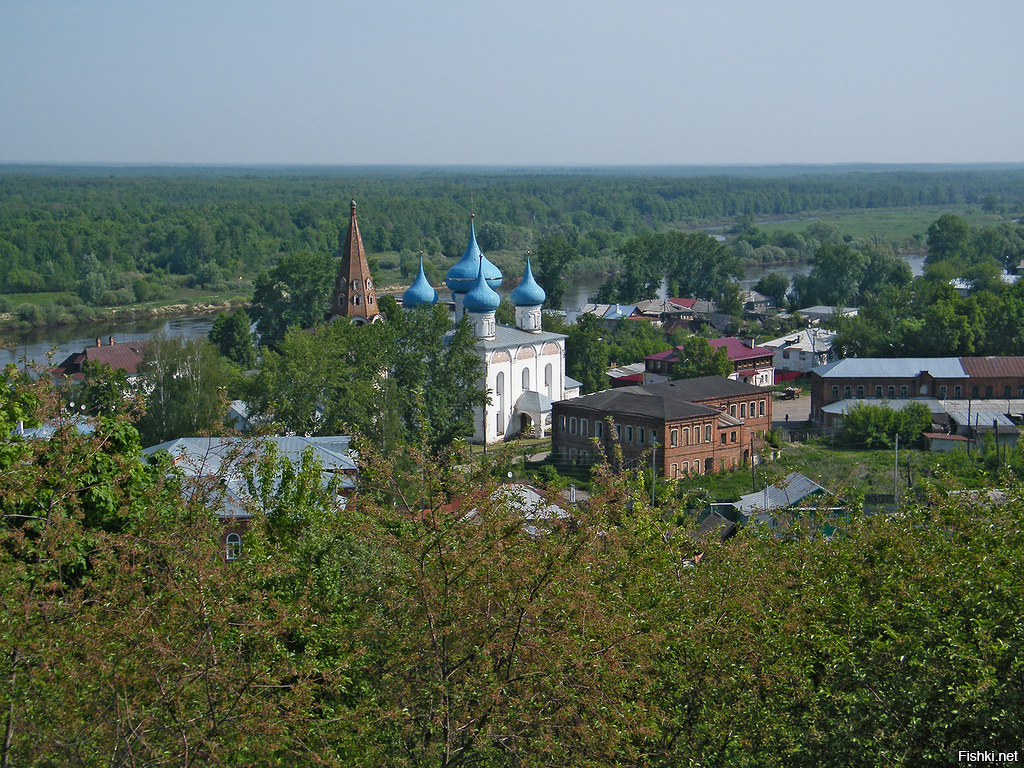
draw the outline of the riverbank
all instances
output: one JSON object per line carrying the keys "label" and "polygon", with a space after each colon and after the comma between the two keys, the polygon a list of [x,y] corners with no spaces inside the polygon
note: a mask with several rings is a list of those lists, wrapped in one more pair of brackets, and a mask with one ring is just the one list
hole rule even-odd
{"label": "riverbank", "polygon": [[239,308],[248,307],[250,301],[244,297],[214,302],[187,302],[155,306],[136,305],[123,307],[93,308],[86,314],[68,311],[50,319],[43,314],[27,319],[14,312],[0,314],[0,332],[16,332],[41,331],[78,326],[126,323],[186,317],[203,316],[225,312],[231,312]]}

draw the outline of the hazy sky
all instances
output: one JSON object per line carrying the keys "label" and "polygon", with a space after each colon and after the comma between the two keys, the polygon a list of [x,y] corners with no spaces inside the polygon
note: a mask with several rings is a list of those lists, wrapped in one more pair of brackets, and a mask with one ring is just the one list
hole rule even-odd
{"label": "hazy sky", "polygon": [[770,0],[520,0],[501,2],[458,0],[0,0],[0,162],[117,162],[377,164],[658,164],[1024,161],[1024,1]]}

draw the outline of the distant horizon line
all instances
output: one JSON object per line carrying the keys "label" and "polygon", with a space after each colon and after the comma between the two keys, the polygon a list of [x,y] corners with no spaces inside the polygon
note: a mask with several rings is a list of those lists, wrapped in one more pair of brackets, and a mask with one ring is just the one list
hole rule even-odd
{"label": "distant horizon line", "polygon": [[1024,170],[1024,161],[948,162],[855,162],[699,163],[606,164],[556,163],[333,163],[263,162],[146,162],[132,161],[98,162],[91,161],[57,162],[0,161],[0,174],[10,175],[20,173],[45,175],[69,171],[87,172],[116,171],[137,173],[141,171],[192,171],[244,173],[248,171],[281,172],[308,171],[323,172],[440,172],[522,174],[531,173],[594,174],[653,173],[694,174],[752,172],[762,176],[767,172],[796,172],[915,171]]}

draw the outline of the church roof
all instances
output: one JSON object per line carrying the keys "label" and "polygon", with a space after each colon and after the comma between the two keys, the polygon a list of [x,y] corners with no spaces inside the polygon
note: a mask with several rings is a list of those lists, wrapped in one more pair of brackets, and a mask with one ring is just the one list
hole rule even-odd
{"label": "church roof", "polygon": [[430,285],[425,275],[422,256],[419,265],[419,270],[416,278],[412,285],[405,292],[402,299],[403,307],[408,308],[425,305],[432,305],[437,303],[438,299],[437,291]]}
{"label": "church roof", "polygon": [[495,327],[495,335],[493,339],[477,340],[477,347],[487,349],[499,349],[510,348],[527,345],[536,345],[537,343],[550,341],[555,342],[566,339],[566,335],[548,332],[533,333],[521,330],[517,328],[499,323]]}
{"label": "church roof", "polygon": [[538,284],[534,278],[529,257],[528,256],[524,276],[518,287],[511,292],[510,299],[514,305],[518,307],[537,306],[542,305],[546,298],[546,294],[542,287]]}
{"label": "church roof", "polygon": [[481,259],[478,268],[477,278],[471,289],[465,296],[463,305],[466,311],[479,313],[492,312],[497,309],[501,301],[500,297],[490,286],[483,273],[483,264]]}
{"label": "church roof", "polygon": [[472,288],[478,276],[478,272],[482,271],[484,279],[492,289],[500,286],[502,282],[502,275],[499,269],[487,259],[479,247],[475,235],[475,226],[471,220],[471,227],[470,240],[464,253],[460,260],[447,271],[445,281],[447,286],[455,293],[468,293]]}
{"label": "church roof", "polygon": [[358,227],[356,216],[356,204],[353,199],[350,206],[350,223],[346,235],[340,241],[341,260],[335,286],[330,314],[330,319],[341,316],[369,321],[380,315],[364,246]]}

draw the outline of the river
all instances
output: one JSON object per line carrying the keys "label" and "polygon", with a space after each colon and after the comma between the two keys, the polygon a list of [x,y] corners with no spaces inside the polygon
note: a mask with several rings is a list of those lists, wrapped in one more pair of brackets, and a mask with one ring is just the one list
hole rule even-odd
{"label": "river", "polygon": [[[103,324],[13,332],[0,331],[0,340],[13,345],[13,349],[0,349],[0,367],[12,362],[34,361],[44,363],[51,352],[53,362],[58,365],[69,355],[94,345],[97,337],[106,345],[111,335],[118,342],[146,339],[158,332],[170,337],[192,338],[206,336],[216,316],[208,314],[195,317],[184,317],[113,324]],[[575,309],[588,302],[601,286],[605,278],[596,276],[590,278],[574,280],[566,291],[565,309]],[[806,275],[811,269],[809,264],[747,267],[746,276],[741,282],[743,289],[750,289],[761,277],[772,272],[779,272],[791,280],[796,275]],[[924,258],[919,256],[905,257],[915,276],[922,274]],[[666,287],[663,283],[660,293],[660,298],[665,298]],[[503,289],[502,294],[507,295],[508,291]]]}

